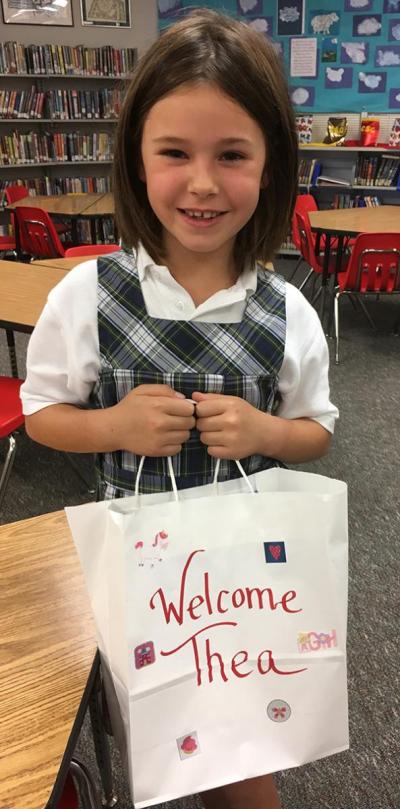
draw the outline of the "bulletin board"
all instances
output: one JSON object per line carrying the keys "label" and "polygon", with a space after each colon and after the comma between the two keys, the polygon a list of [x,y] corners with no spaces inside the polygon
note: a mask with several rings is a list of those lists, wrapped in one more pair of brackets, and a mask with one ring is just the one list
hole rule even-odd
{"label": "bulletin board", "polygon": [[158,0],[158,16],[160,29],[173,23],[195,8],[207,7],[233,14],[273,40],[285,63],[293,102],[297,112],[333,113],[338,112],[396,112],[400,110],[400,0],[296,0],[204,0],[200,3],[193,0]]}

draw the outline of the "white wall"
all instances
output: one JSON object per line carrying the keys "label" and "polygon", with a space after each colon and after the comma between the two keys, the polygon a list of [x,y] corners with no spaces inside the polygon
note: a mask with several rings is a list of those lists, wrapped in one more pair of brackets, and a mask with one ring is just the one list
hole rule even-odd
{"label": "white wall", "polygon": [[17,41],[23,44],[43,44],[50,43],[54,44],[100,46],[108,44],[114,47],[137,47],[139,53],[146,49],[154,40],[157,35],[157,9],[156,0],[130,0],[131,10],[131,28],[127,29],[119,28],[82,26],[81,21],[80,0],[72,0],[74,27],[38,25],[33,26],[25,25],[16,25],[0,23],[0,41]]}

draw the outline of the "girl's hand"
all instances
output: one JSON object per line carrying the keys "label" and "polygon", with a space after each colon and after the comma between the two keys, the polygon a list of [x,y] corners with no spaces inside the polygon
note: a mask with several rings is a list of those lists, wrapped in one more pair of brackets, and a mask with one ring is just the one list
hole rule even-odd
{"label": "girl's hand", "polygon": [[116,405],[108,410],[114,434],[113,441],[117,443],[118,448],[149,457],[173,456],[181,451],[182,444],[188,440],[191,429],[195,427],[194,405],[168,386],[155,385],[140,385],[129,393]]}
{"label": "girl's hand", "polygon": [[205,394],[198,392],[193,392],[192,399],[197,402],[196,409],[196,427],[200,433],[201,442],[208,446],[208,454],[214,458],[238,460],[260,452],[263,441],[261,437],[265,428],[266,414],[256,408],[241,398],[220,394]]}

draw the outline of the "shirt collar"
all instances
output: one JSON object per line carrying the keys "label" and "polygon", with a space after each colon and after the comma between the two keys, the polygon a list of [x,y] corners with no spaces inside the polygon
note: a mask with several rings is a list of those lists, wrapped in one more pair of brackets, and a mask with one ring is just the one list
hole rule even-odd
{"label": "shirt collar", "polygon": [[[142,244],[140,244],[136,253],[136,260],[138,273],[140,282],[143,281],[147,273],[151,274],[152,270],[157,269],[161,269],[169,272],[168,268],[163,265],[158,265],[155,263]],[[254,293],[257,287],[257,270],[256,266],[252,267],[248,266],[241,274],[233,287],[229,288],[233,291],[237,292],[244,289],[248,294]]]}

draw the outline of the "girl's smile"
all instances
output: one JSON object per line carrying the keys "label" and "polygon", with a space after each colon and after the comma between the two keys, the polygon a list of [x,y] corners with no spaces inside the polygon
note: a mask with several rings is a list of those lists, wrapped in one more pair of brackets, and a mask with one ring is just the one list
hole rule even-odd
{"label": "girl's smile", "polygon": [[201,228],[206,228],[211,227],[216,224],[225,215],[226,211],[216,211],[196,209],[178,209],[184,219],[190,227]]}
{"label": "girl's smile", "polygon": [[146,183],[149,202],[164,229],[164,243],[169,262],[173,265],[177,250],[180,257],[185,253],[188,264],[201,254],[207,254],[208,260],[218,259],[227,265],[231,262],[236,235],[252,216],[258,204],[266,159],[266,147],[263,133],[257,122],[233,99],[211,84],[203,83],[182,86],[154,104],[146,118],[143,131],[141,179]]}

